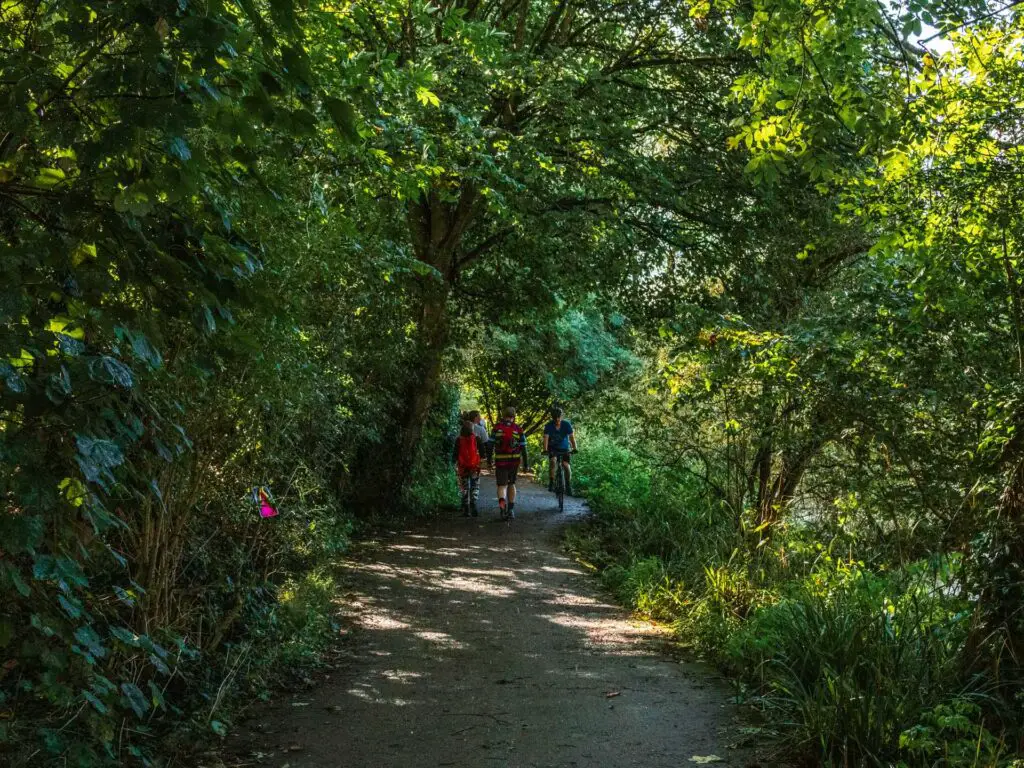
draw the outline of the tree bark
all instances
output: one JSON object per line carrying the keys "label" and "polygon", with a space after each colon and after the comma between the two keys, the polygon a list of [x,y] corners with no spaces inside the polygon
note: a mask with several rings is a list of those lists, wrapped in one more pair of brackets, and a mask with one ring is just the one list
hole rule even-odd
{"label": "tree bark", "polygon": [[414,377],[409,386],[402,426],[401,452],[407,459],[406,471],[411,468],[431,408],[436,400],[441,382],[443,367],[443,359],[449,339],[449,318],[448,307],[449,285],[446,281],[443,285],[431,286],[425,291],[419,311],[417,341],[420,351],[420,360]]}
{"label": "tree bark", "polygon": [[472,182],[463,182],[457,201],[446,201],[437,189],[430,190],[408,206],[408,225],[412,247],[417,259],[433,269],[419,278],[418,305],[415,309],[417,358],[404,400],[403,412],[399,420],[401,431],[392,479],[394,488],[405,486],[408,482],[431,409],[436,401],[442,382],[444,358],[450,338],[450,316],[449,303],[453,286],[458,278],[463,235],[476,216],[480,199],[479,191]]}

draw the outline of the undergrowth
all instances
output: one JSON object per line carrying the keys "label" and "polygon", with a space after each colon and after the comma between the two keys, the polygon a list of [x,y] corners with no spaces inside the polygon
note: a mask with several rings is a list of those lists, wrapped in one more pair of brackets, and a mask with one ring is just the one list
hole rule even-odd
{"label": "undergrowth", "polygon": [[977,636],[975,604],[960,589],[963,562],[955,553],[895,566],[876,562],[870,567],[857,555],[857,541],[833,531],[833,539],[822,538],[825,531],[795,527],[783,530],[766,545],[744,521],[701,495],[691,476],[672,474],[610,441],[591,439],[574,464],[577,488],[585,494],[594,513],[588,523],[568,530],[567,545],[577,557],[599,567],[604,582],[618,599],[641,614],[672,624],[680,641],[732,674],[743,698],[776,721],[795,755],[826,765],[1011,765],[1021,727],[1021,697],[1010,694],[1012,677],[999,667],[998,638]]}

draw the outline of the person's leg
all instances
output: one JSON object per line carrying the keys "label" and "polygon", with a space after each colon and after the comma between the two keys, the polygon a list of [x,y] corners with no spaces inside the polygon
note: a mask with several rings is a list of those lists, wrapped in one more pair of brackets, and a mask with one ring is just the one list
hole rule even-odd
{"label": "person's leg", "polygon": [[556,457],[553,455],[549,455],[549,483],[548,490],[554,492],[556,461]]}
{"label": "person's leg", "polygon": [[506,498],[508,482],[506,467],[498,466],[495,471],[497,494],[498,504],[501,517],[505,517],[507,504]]}
{"label": "person's leg", "polygon": [[462,513],[465,517],[469,515],[469,506],[470,478],[468,474],[460,470],[459,473],[459,481]]}
{"label": "person's leg", "polygon": [[516,477],[518,467],[514,467],[510,469],[510,473],[508,491],[508,511],[510,516],[514,518],[514,509],[516,497]]}
{"label": "person's leg", "polygon": [[478,516],[479,483],[480,473],[476,472],[470,476],[469,480],[470,484],[470,511],[473,516]]}
{"label": "person's leg", "polygon": [[571,464],[567,456],[563,461],[565,489],[566,495],[572,495],[571,472]]}

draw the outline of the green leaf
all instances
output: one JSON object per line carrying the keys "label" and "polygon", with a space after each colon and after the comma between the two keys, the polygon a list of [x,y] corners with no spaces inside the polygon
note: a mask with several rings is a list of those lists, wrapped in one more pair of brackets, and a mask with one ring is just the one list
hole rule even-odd
{"label": "green leaf", "polygon": [[35,180],[35,185],[44,188],[52,188],[66,179],[65,172],[58,168],[42,168],[39,172]]}
{"label": "green leaf", "polygon": [[421,86],[416,89],[416,98],[419,103],[425,106],[440,107],[440,99],[430,90]]}
{"label": "green leaf", "polygon": [[225,737],[227,734],[227,728],[222,722],[217,720],[210,721],[211,730],[216,734],[221,737]]}
{"label": "green leaf", "polygon": [[120,689],[122,693],[122,701],[129,705],[140,720],[150,708],[149,702],[144,694],[135,684],[126,682],[121,684]]}
{"label": "green leaf", "polygon": [[134,632],[124,627],[118,627],[111,627],[109,631],[112,636],[126,644],[133,647],[139,647],[138,639]]}
{"label": "green leaf", "polygon": [[156,685],[154,681],[150,680],[148,683],[151,701],[154,709],[166,706],[166,702],[162,690]]}
{"label": "green leaf", "polygon": [[342,137],[349,141],[355,142],[360,138],[357,126],[355,108],[348,102],[337,98],[329,97],[324,100],[324,105]]}
{"label": "green leaf", "polygon": [[24,381],[20,374],[7,362],[0,361],[0,377],[3,378],[8,389],[17,394],[24,393],[26,388]]}
{"label": "green leaf", "polygon": [[107,654],[107,650],[98,634],[89,626],[82,626],[73,635],[78,642],[88,653],[88,655],[97,658],[102,658]]}
{"label": "green leaf", "polygon": [[108,708],[96,695],[89,691],[84,691],[83,694],[84,698],[88,701],[99,714],[107,714]]}
{"label": "green leaf", "polygon": [[81,603],[73,598],[69,598],[63,595],[58,595],[58,602],[71,619],[77,619],[81,617],[82,613],[82,607]]}
{"label": "green leaf", "polygon": [[111,440],[93,438],[86,436],[76,436],[76,442],[78,450],[77,462],[84,475],[89,482],[102,483],[107,480],[113,480],[112,470],[123,463],[124,457],[119,446]]}
{"label": "green leaf", "polygon": [[98,361],[92,361],[90,365],[90,371],[95,379],[116,384],[126,389],[131,389],[135,383],[132,371],[126,364],[116,358],[109,356],[101,356]]}
{"label": "green leaf", "polygon": [[191,151],[183,138],[179,137],[175,137],[170,141],[168,149],[171,155],[183,162],[188,161],[192,156]]}

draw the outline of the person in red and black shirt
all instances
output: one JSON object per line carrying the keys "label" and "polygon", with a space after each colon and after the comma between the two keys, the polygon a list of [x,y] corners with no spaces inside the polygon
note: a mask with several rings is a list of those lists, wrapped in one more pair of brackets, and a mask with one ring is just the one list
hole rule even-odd
{"label": "person in red and black shirt", "polygon": [[462,426],[460,436],[456,439],[452,458],[456,465],[456,469],[460,487],[462,512],[463,516],[478,516],[477,503],[479,492],[481,442],[479,436],[474,433],[472,422],[466,419]]}
{"label": "person in red and black shirt", "polygon": [[516,479],[521,460],[524,470],[528,470],[525,435],[521,427],[515,421],[516,409],[510,406],[504,410],[504,418],[494,426],[491,435],[493,442],[493,452],[499,511],[502,519],[514,519],[514,508],[516,496]]}

